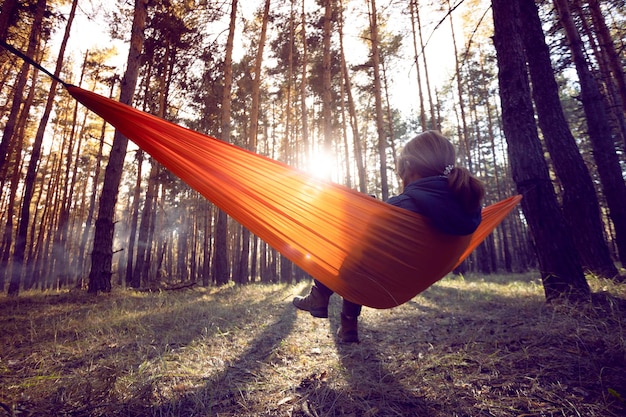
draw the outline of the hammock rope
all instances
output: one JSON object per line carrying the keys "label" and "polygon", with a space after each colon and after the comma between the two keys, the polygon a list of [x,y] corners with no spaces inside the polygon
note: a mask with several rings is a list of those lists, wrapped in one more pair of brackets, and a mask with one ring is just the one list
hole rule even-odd
{"label": "hammock rope", "polygon": [[309,274],[340,295],[353,302],[375,308],[390,308],[408,301],[450,272],[468,256],[519,203],[521,196],[513,196],[483,209],[483,220],[472,236],[448,236],[433,228],[423,216],[395,207],[344,186],[319,179],[290,166],[172,123],[100,95],[63,82],[16,49],[0,40],[0,44],[61,83],[74,98],[106,121],[198,192]]}

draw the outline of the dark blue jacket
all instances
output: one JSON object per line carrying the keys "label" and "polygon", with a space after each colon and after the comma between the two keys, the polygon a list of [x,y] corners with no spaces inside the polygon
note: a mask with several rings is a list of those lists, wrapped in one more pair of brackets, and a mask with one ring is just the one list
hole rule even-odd
{"label": "dark blue jacket", "polygon": [[452,235],[467,235],[473,233],[481,221],[481,209],[471,213],[467,213],[449,190],[447,178],[440,176],[433,176],[420,179],[407,185],[402,194],[389,198],[387,203],[425,216],[432,220],[434,226],[444,233]]}

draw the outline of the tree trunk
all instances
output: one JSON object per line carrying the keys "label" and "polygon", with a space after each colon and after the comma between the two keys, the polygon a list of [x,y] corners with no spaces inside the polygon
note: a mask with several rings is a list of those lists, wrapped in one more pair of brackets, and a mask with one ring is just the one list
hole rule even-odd
{"label": "tree trunk", "polygon": [[352,85],[345,57],[343,38],[343,6],[340,0],[338,26],[340,45],[340,52],[342,69],[342,73],[345,83],[345,91],[348,104],[348,109],[351,129],[353,135],[354,157],[356,161],[356,166],[359,179],[359,191],[363,193],[368,193],[367,187],[366,172],[364,162],[362,145],[358,125],[358,119],[356,113],[356,108],[352,93]]}
{"label": "tree trunk", "polygon": [[323,53],[322,62],[323,80],[322,101],[324,149],[327,155],[332,155],[333,138],[332,119],[332,106],[331,83],[331,42],[332,10],[332,0],[323,0],[324,11],[323,26]]}
{"label": "tree trunk", "polygon": [[455,61],[455,71],[458,99],[458,109],[460,113],[460,120],[461,124],[460,129],[460,139],[462,154],[469,170],[473,171],[472,161],[469,143],[469,135],[465,110],[464,98],[463,77],[461,73],[461,64],[459,61],[459,54],[457,48],[456,38],[452,16],[452,11],[450,1],[447,0],[448,10],[448,17],[449,17]]}
{"label": "tree trunk", "polygon": [[306,31],[306,23],[305,0],[302,0],[301,22],[302,30],[301,28],[302,60],[300,93],[301,107],[302,143],[304,150],[305,166],[307,166],[309,162],[310,151],[308,117],[308,112],[306,100],[307,94],[307,82],[308,60],[308,51]]}
{"label": "tree trunk", "polygon": [[[33,88],[30,88],[16,124],[16,136],[17,140],[13,140],[8,152],[9,160],[14,154],[13,165],[13,171],[10,177],[9,196],[6,205],[6,210],[5,214],[6,218],[5,227],[0,248],[0,292],[4,291],[5,286],[10,264],[11,252],[13,243],[14,225],[14,219],[18,187],[20,183],[20,174],[22,170],[23,139],[25,136],[25,130],[29,116],[29,110],[32,106],[35,96],[36,88],[34,88],[39,71],[35,68],[32,73],[32,84]],[[7,173],[1,173],[2,177],[10,175]],[[9,164],[5,165],[8,169]]]}
{"label": "tree trunk", "polygon": [[[0,38],[5,39],[6,41],[10,21],[14,14],[17,10],[18,0],[4,0],[0,14]],[[31,54],[27,56],[32,56]]]}
{"label": "tree trunk", "polygon": [[[95,225],[94,239],[92,255],[92,264],[89,279],[88,292],[97,293],[101,291],[109,292],[111,287],[114,225],[115,209],[127,146],[128,139],[116,131],[105,174],[100,200],[98,216]],[[139,71],[140,61],[144,39],[144,31],[146,23],[148,0],[135,0],[134,14],[127,66],[121,85],[120,102],[126,104],[132,104],[135,89]]]}
{"label": "tree trunk", "polygon": [[419,9],[419,5],[416,1],[415,10],[415,16],[417,24],[418,33],[420,41],[420,47],[424,71],[424,75],[428,97],[430,111],[430,115],[431,119],[429,123],[430,129],[440,129],[439,120],[441,119],[436,115],[435,110],[436,107],[433,100],[432,92],[426,56],[425,51],[425,46],[424,42]]}
{"label": "tree trunk", "polygon": [[[51,275],[59,280],[60,287],[69,284],[70,276],[70,253],[71,249],[67,244],[67,238],[70,231],[70,211],[74,198],[74,194],[76,183],[78,160],[81,154],[82,135],[86,122],[86,114],[80,127],[78,135],[76,134],[78,110],[79,102],[74,102],[72,117],[70,121],[71,127],[68,138],[67,154],[65,160],[65,171],[63,177],[61,200],[61,205],[57,227],[54,236],[53,253],[54,263]],[[86,68],[88,56],[88,51],[84,58],[79,81],[77,86],[81,87]],[[77,139],[78,142],[75,147],[74,143]],[[74,157],[74,147],[76,150]]]}
{"label": "tree trunk", "polygon": [[425,105],[423,91],[419,59],[420,55],[424,52],[423,49],[418,49],[417,40],[416,20],[419,12],[417,2],[416,0],[409,0],[411,27],[411,31],[413,47],[414,59],[417,81],[419,105],[419,118],[422,131],[428,130],[426,119]]}
{"label": "tree trunk", "polygon": [[[12,140],[14,140],[14,134],[23,101],[24,90],[28,79],[28,75],[30,66],[27,62],[23,62],[13,88],[13,94],[10,112],[3,128],[2,137],[0,141],[0,173],[2,173],[7,162],[7,154]],[[43,31],[42,26],[43,19],[46,7],[46,1],[38,0],[32,23],[27,49],[25,53],[27,57],[34,57],[37,50],[40,37]],[[4,20],[9,18],[16,5],[14,0],[4,2],[0,16],[0,24],[7,26],[9,22],[3,23]],[[1,30],[7,31],[8,27],[4,28],[0,27]],[[6,40],[4,33],[1,37]]]}
{"label": "tree trunk", "polygon": [[[250,129],[248,147],[251,151],[256,151],[257,142],[259,119],[260,94],[261,76],[263,57],[263,53],[265,45],[271,0],[266,0],[264,8],[262,25],[255,62],[254,72],[255,76],[252,86],[252,104],[250,112]],[[250,238],[250,231],[246,228],[242,226],[241,246],[241,250],[238,268],[238,282],[247,283],[249,279]]]}
{"label": "tree trunk", "polygon": [[[620,57],[616,49],[610,32],[606,24],[604,17],[600,8],[599,0],[587,0],[591,12],[594,32],[600,40],[602,52],[606,55],[613,77],[616,83],[621,100],[621,110],[626,109],[626,77],[624,69],[621,62]],[[624,117],[623,112],[620,117]]]}
{"label": "tree trunk", "polygon": [[558,13],[560,21],[565,31],[579,79],[581,91],[581,98],[587,122],[589,138],[592,144],[594,157],[605,197],[609,208],[610,216],[615,228],[616,243],[622,265],[626,265],[626,204],[626,186],[616,151],[605,102],[597,82],[591,72],[586,59],[583,43],[574,23],[566,0],[553,0]]}
{"label": "tree trunk", "polygon": [[573,233],[574,241],[580,255],[582,266],[597,274],[611,278],[615,276],[618,272],[610,256],[609,249],[604,237],[599,205],[591,177],[577,146],[576,142],[570,131],[561,106],[558,88],[551,63],[549,50],[546,44],[535,0],[519,0],[524,23],[523,38],[532,84],[532,90],[540,127],[555,169],[563,188],[563,214],[571,229],[576,229],[578,233]]}
{"label": "tree trunk", "polygon": [[[33,145],[24,185],[24,190],[20,220],[16,241],[14,255],[13,270],[8,290],[8,295],[17,295],[19,292],[19,288],[24,265],[30,215],[31,202],[34,191],[37,167],[39,162],[44,135],[54,102],[58,83],[54,78],[51,83],[46,105],[36,133]],[[77,5],[77,0],[74,0],[72,6],[68,19],[60,49],[54,74],[56,78],[60,75],[64,57],[65,50],[69,36]],[[38,9],[42,6],[45,10],[46,0],[38,0]]]}
{"label": "tree trunk", "polygon": [[371,50],[374,80],[374,93],[377,131],[378,141],[378,149],[380,160],[381,197],[385,202],[389,196],[387,173],[387,157],[386,159],[387,144],[384,126],[382,102],[382,95],[380,71],[380,61],[377,18],[377,13],[375,0],[369,0],[370,12],[370,22]]}
{"label": "tree trunk", "polygon": [[148,285],[148,275],[152,246],[152,242],[150,238],[150,229],[155,219],[154,213],[156,205],[156,198],[158,185],[157,180],[159,168],[157,161],[150,159],[151,167],[140,223],[137,244],[137,253],[130,286],[134,288],[139,288],[143,285]]}
{"label": "tree trunk", "polygon": [[[237,0],[232,0],[228,39],[227,38],[226,52],[224,66],[224,82],[222,99],[221,120],[221,132],[222,140],[230,142],[231,102],[232,74],[232,56],[234,41],[234,36],[236,27]],[[228,260],[227,241],[228,238],[227,231],[228,216],[222,210],[218,210],[215,232],[213,264],[212,269],[215,281],[219,285],[224,284],[228,282],[230,278],[230,272]]]}
{"label": "tree trunk", "polygon": [[494,27],[494,42],[497,54],[498,74],[504,133],[507,139],[512,175],[518,190],[524,197],[521,204],[535,243],[546,299],[550,301],[562,297],[575,299],[588,296],[590,292],[569,230],[558,207],[556,196],[551,181],[536,127],[521,36],[518,32],[521,26],[517,18],[520,13],[518,2],[509,0],[492,0]]}
{"label": "tree trunk", "polygon": [[125,280],[126,285],[135,288],[139,288],[141,284],[139,277],[134,278],[133,272],[135,257],[135,246],[137,234],[139,213],[139,203],[141,192],[143,158],[143,150],[138,150],[136,154],[137,176],[133,196],[133,201],[130,214],[131,218],[129,227],[130,227],[127,249]]}

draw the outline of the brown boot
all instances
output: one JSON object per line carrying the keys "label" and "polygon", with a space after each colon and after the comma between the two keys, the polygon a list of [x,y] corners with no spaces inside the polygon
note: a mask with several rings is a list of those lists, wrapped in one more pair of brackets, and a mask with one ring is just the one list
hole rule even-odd
{"label": "brown boot", "polygon": [[342,343],[359,343],[358,330],[358,317],[350,317],[341,312],[341,326],[338,332],[338,336]]}
{"label": "brown boot", "polygon": [[304,297],[298,296],[293,299],[294,306],[301,310],[308,311],[313,316],[319,318],[328,318],[328,312],[329,296],[325,296],[315,285],[313,285],[309,294]]}

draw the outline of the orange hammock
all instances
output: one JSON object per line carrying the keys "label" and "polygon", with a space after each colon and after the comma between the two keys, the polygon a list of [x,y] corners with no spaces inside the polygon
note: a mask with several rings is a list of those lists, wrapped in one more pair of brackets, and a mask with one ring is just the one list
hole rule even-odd
{"label": "orange hammock", "polygon": [[390,205],[340,185],[318,179],[287,165],[171,123],[118,102],[71,85],[65,85],[70,94],[89,109],[95,112],[197,191],[305,271],[350,301],[375,308],[390,308],[406,302],[444,276],[467,257],[519,202],[520,196],[511,197],[484,209],[482,223],[473,235],[461,237],[442,234],[433,228],[424,217]]}

